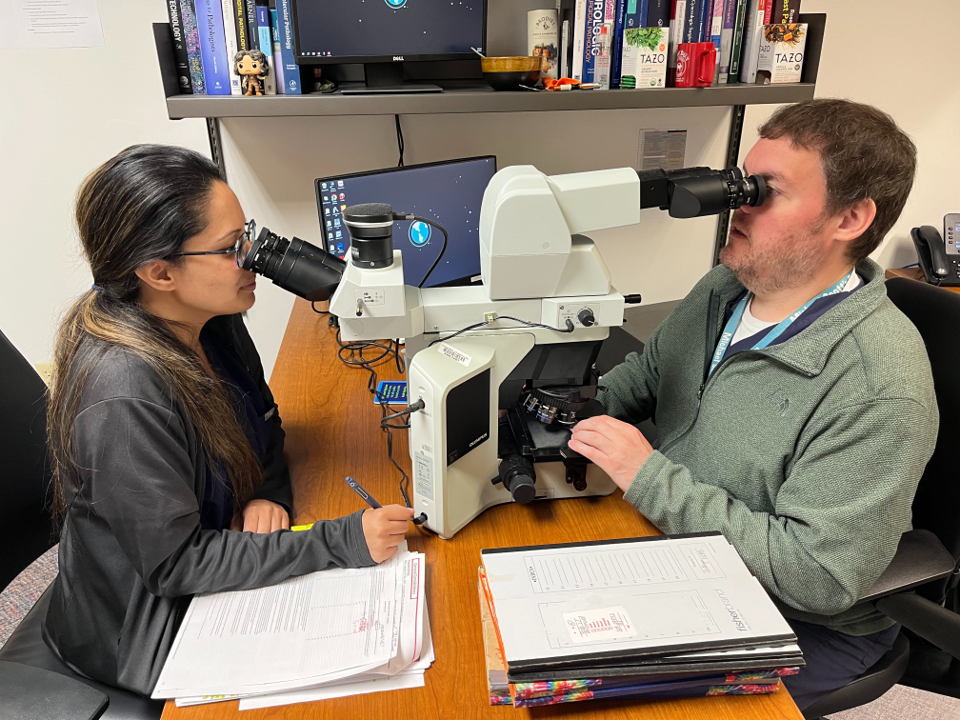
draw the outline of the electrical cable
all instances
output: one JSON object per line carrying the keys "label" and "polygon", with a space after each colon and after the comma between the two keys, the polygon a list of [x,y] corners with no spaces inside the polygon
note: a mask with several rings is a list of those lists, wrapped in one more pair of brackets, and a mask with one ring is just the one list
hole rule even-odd
{"label": "electrical cable", "polygon": [[327,311],[319,310],[316,308],[316,304],[315,302],[311,302],[311,309],[316,313],[322,315],[330,315],[330,311],[328,309]]}
{"label": "electrical cable", "polygon": [[[386,345],[373,341],[343,341],[338,327],[335,337],[338,347],[338,358],[346,365],[363,369],[369,373],[367,385],[367,390],[373,395],[381,410],[380,428],[387,434],[387,451],[388,459],[401,475],[399,484],[400,492],[406,507],[412,508],[408,493],[410,479],[404,470],[393,457],[393,439],[391,431],[409,429],[409,422],[394,424],[388,421],[405,416],[420,409],[424,406],[422,399],[398,413],[388,414],[388,399],[378,392],[377,371],[373,366],[388,359],[392,353],[397,371],[401,376],[405,371],[405,363],[400,351],[400,340],[388,340]],[[373,348],[382,351],[371,358],[364,357],[364,351]],[[415,521],[416,525],[422,524],[423,520]]]}
{"label": "electrical cable", "polygon": [[404,167],[404,141],[399,114],[395,114],[395,119],[399,156],[398,167]]}
{"label": "electrical cable", "polygon": [[562,329],[542,324],[524,320],[511,316],[500,315],[492,320],[481,322],[464,328],[450,335],[433,340],[428,346],[429,347],[439,342],[444,342],[449,340],[471,330],[486,326],[497,320],[504,319],[512,320],[526,326],[547,329],[563,333],[572,333],[575,329],[574,323],[568,318],[565,322],[566,327]]}

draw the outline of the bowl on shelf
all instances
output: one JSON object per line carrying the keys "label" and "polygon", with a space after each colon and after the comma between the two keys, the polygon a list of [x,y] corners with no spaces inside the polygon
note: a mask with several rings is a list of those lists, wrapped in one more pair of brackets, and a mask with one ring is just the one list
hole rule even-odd
{"label": "bowl on shelf", "polygon": [[481,57],[481,69],[488,84],[495,90],[523,90],[523,86],[533,87],[540,81],[542,69],[543,56],[509,56],[507,57]]}

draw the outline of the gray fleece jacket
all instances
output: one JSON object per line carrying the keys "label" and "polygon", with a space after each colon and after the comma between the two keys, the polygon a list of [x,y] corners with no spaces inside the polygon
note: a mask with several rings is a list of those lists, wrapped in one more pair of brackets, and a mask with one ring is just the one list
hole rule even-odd
{"label": "gray fleece jacket", "polygon": [[[279,531],[267,534],[200,529],[200,512],[207,476],[205,457],[193,427],[163,381],[143,360],[122,348],[88,340],[79,352],[97,357],[74,423],[76,463],[81,470],[81,488],[65,488],[68,510],[59,545],[59,566],[44,627],[44,641],[72,668],[88,677],[146,695],[152,692],[192,594],[255,588],[333,566],[354,567],[373,565],[362,531],[361,512],[334,520],[317,522],[308,532]],[[257,352],[239,315],[213,318],[207,327],[226,350],[234,353],[261,390],[267,408],[275,408]],[[263,481],[255,496],[293,508],[289,474],[282,456],[284,434],[277,412],[273,414]]]}
{"label": "gray fleece jacket", "polygon": [[891,561],[902,533],[911,528],[911,504],[922,472],[933,451],[938,429],[938,414],[928,357],[918,331],[886,296],[882,269],[869,259],[856,268],[866,284],[781,345],[728,355],[704,384],[704,352],[717,344],[724,318],[708,333],[705,329],[710,292],[719,293],[721,309],[745,290],[726,267],[718,267],[705,276],[654,333],[640,356],[634,354],[602,378],[599,398],[612,416],[632,422],[653,418],[659,432],[658,448],[643,464],[623,497],[666,534],[718,530],[726,536],[787,617],[819,624],[856,636],[888,628],[893,623],[868,605],[854,606]]}

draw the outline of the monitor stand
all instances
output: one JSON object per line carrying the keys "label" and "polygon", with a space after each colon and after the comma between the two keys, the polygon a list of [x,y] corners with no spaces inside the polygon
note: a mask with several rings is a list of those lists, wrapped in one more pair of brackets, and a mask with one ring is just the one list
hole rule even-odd
{"label": "monitor stand", "polygon": [[356,94],[429,93],[443,92],[441,87],[430,84],[416,84],[404,82],[403,71],[403,62],[364,63],[365,84],[342,86],[340,92],[345,95]]}

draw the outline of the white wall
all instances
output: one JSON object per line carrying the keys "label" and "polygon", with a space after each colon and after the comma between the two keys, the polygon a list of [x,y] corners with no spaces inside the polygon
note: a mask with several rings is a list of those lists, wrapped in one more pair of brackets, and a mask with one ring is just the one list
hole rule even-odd
{"label": "white wall", "polygon": [[15,59],[15,70],[7,69],[0,97],[0,246],[3,250],[2,287],[0,291],[0,328],[31,362],[50,360],[57,320],[72,300],[91,285],[90,273],[80,253],[72,216],[74,197],[83,178],[103,162],[131,144],[147,142],[181,144],[209,154],[204,120],[171,121],[167,117],[150,23],[167,21],[165,6],[160,0],[99,0],[105,46],[97,48],[5,51],[4,56]]}
{"label": "white wall", "polygon": [[[167,18],[161,0],[99,0],[106,47],[82,50],[16,51],[21,71],[15,84],[7,83],[0,98],[0,212],[5,277],[0,296],[0,327],[31,361],[49,360],[56,319],[72,298],[89,286],[90,277],[78,253],[71,215],[75,192],[85,174],[124,147],[135,142],[176,143],[209,152],[202,120],[167,120],[150,24]],[[878,105],[892,114],[916,142],[921,156],[918,180],[905,214],[878,255],[883,264],[900,265],[915,261],[907,233],[914,224],[941,224],[944,213],[960,210],[955,170],[960,164],[960,86],[953,74],[960,65],[960,48],[953,36],[960,25],[960,4],[953,0],[918,0],[910,5],[918,47],[914,53],[900,52],[890,39],[887,51],[865,50],[857,43],[868,18],[872,37],[897,39],[904,31],[902,3],[892,1],[804,0],[804,11],[828,12],[827,36],[820,68],[818,96],[844,96]],[[716,165],[722,161],[729,115],[726,109],[456,115],[403,117],[407,164],[487,153],[497,154],[501,165],[531,162],[550,174],[634,164],[640,127],[687,128],[690,132],[687,163]],[[228,119],[223,124],[228,176],[247,213],[278,232],[317,242],[319,231],[311,183],[314,177],[395,165],[397,159],[393,118],[387,117]],[[708,268],[715,224],[712,219],[674,222],[650,210],[639,227],[595,234],[621,291],[642,293],[646,303],[678,299]],[[272,367],[293,298],[263,280],[249,322],[268,369]],[[744,151],[752,145],[751,131],[767,109],[749,109]],[[928,47],[944,53],[935,66],[925,52]],[[515,0],[493,0],[490,5],[504,8]],[[503,47],[496,52],[519,52],[519,48]]]}
{"label": "white wall", "polygon": [[[900,0],[853,1],[849,0],[802,0],[802,11],[827,13],[826,33],[817,86],[817,97],[840,97],[871,104],[889,113],[914,142],[918,150],[918,170],[913,191],[897,224],[872,257],[884,267],[899,267],[917,262],[916,253],[908,232],[914,227],[928,223],[942,230],[943,215],[960,211],[960,181],[957,174],[960,163],[960,48],[956,37],[960,22],[959,0],[914,0],[907,5]],[[747,110],[741,155],[745,155],[756,139],[756,127],[779,106],[753,106]],[[865,27],[876,42],[866,46],[862,42]]]}

